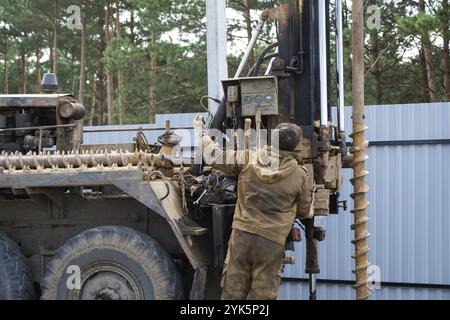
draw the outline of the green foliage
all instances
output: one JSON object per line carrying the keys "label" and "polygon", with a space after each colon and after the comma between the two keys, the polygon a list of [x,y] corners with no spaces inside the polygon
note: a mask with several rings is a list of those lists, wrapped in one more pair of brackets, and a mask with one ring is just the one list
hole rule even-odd
{"label": "green foliage", "polygon": [[[86,24],[87,39],[86,56],[86,85],[83,100],[94,123],[98,123],[98,114],[101,101],[106,113],[106,72],[113,73],[114,123],[118,123],[121,110],[123,123],[141,123],[150,118],[150,88],[155,94],[156,113],[200,111],[199,98],[207,92],[206,33],[205,0],[120,0],[120,38],[114,34],[115,0],[3,0],[0,10],[0,89],[5,90],[5,55],[8,78],[9,93],[19,93],[24,86],[22,75],[25,71],[27,93],[39,92],[38,67],[41,74],[52,69],[50,48],[53,44],[53,29],[57,30],[58,76],[61,92],[78,94],[80,77],[81,39],[81,30],[67,28],[67,22],[70,14],[65,11],[71,4],[80,6],[83,20]],[[389,1],[371,0],[366,5],[377,4],[382,9],[380,30],[366,30],[367,38],[376,34],[378,42],[378,62],[380,70],[378,78],[371,72],[371,47],[366,43],[366,103],[376,103],[374,90],[378,80],[382,93],[382,103],[403,103],[427,101],[423,65],[419,52],[423,34],[429,35],[439,99],[446,99],[441,83],[443,75],[441,65],[443,50],[441,36],[450,33],[450,28],[442,23],[443,10],[441,2],[426,0],[426,12],[418,12],[418,1],[408,0]],[[276,4],[285,4],[288,0],[227,0],[227,5],[236,12],[228,21],[228,39],[233,47],[242,47],[248,40],[249,27],[246,18],[250,9],[250,29],[256,26],[260,12]],[[351,103],[351,12],[345,5],[344,28],[346,103]],[[254,52],[256,58],[268,44],[275,41],[273,24],[269,21]],[[111,8],[110,24],[111,42],[106,46],[104,25],[105,13],[104,8],[109,4]],[[240,50],[234,49],[229,55],[229,74],[234,74],[242,54]],[[156,77],[152,77],[151,62],[153,56],[155,64]],[[332,90],[335,95],[334,69],[332,70]],[[119,71],[123,79],[120,91],[118,84]],[[22,56],[25,56],[25,70],[22,65]],[[333,48],[330,55],[334,59],[335,53]],[[38,55],[41,64],[35,63]]]}
{"label": "green foliage", "polygon": [[431,32],[436,30],[439,25],[439,21],[437,16],[422,12],[420,12],[415,15],[411,16],[401,16],[397,17],[397,21],[400,32],[404,34],[409,36],[418,35]]}
{"label": "green foliage", "polygon": [[146,59],[146,52],[138,47],[132,44],[128,38],[118,37],[112,39],[110,46],[105,50],[105,62],[107,70],[111,72],[125,71],[132,66],[140,63]]}

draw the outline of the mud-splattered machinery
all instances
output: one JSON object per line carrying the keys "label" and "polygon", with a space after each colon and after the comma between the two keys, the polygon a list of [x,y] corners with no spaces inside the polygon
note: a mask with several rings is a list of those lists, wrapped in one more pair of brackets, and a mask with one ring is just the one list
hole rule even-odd
{"label": "mud-splattered machinery", "polygon": [[[182,298],[201,299],[218,297],[221,270],[223,266],[236,198],[236,179],[200,164],[192,165],[193,158],[178,157],[179,139],[168,124],[155,144],[148,144],[143,133],[139,131],[133,145],[84,146],[82,142],[84,108],[73,96],[50,93],[55,83],[51,80],[47,92],[37,95],[0,95],[0,231],[22,247],[11,253],[28,259],[16,259],[23,281],[19,283],[13,279],[2,279],[22,293],[16,298],[30,298],[32,291],[46,299],[129,299]],[[324,216],[338,212],[342,168],[346,153],[343,117],[342,80],[338,92],[338,124],[331,120],[329,1],[291,1],[287,4],[265,11],[234,78],[223,81],[224,96],[216,113],[209,123],[209,128],[225,132],[229,129],[270,130],[282,122],[294,122],[303,130],[302,151],[304,162],[314,180],[314,216]],[[324,239],[324,229],[314,225],[314,219],[301,221],[306,233],[306,271],[310,276],[310,298],[315,299],[315,276],[319,271],[317,242]],[[269,21],[275,22],[278,40],[264,50],[253,67],[243,72],[263,26]],[[66,286],[73,275],[70,270],[80,270],[79,286]],[[342,75],[342,65],[338,65],[338,71]],[[294,248],[289,241],[288,249]]]}
{"label": "mud-splattered machinery", "polygon": [[[341,1],[336,1],[336,66],[331,65],[330,52],[330,0],[323,1],[290,1],[285,5],[268,10],[262,13],[259,25],[249,46],[250,51],[259,32],[267,22],[275,22],[278,40],[264,49],[253,67],[243,76],[243,66],[242,62],[234,78],[222,82],[225,95],[211,124],[212,128],[223,130],[244,128],[247,119],[252,119],[252,126],[256,131],[264,129],[269,131],[281,122],[291,122],[301,126],[303,135],[301,152],[304,163],[315,183],[314,194],[314,217],[338,213],[339,207],[346,209],[346,202],[339,199],[339,193],[342,182],[341,170],[351,162],[351,157],[347,155],[344,121],[344,106],[342,44],[342,22]],[[320,272],[318,257],[318,241],[324,240],[325,230],[321,227],[315,226],[314,218],[301,221],[304,227],[306,238],[306,264],[305,271],[310,277],[310,298],[315,299],[316,274]],[[333,100],[331,86],[331,69],[337,70],[337,96]],[[337,106],[335,123],[332,118],[332,103]],[[267,69],[261,70],[265,61],[270,61]]]}
{"label": "mud-splattered machinery", "polygon": [[57,87],[56,79],[54,75],[50,74],[46,74],[43,79],[42,84],[43,93],[39,94],[0,95],[0,151],[9,152],[19,151],[25,153],[30,152],[37,152],[55,147],[60,151],[77,150],[82,142],[82,122],[85,112],[84,108],[72,95],[55,94]]}

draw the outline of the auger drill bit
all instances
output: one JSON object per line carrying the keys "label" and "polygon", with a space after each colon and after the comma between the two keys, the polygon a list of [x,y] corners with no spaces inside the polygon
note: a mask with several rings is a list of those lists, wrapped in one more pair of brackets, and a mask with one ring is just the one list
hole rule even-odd
{"label": "auger drill bit", "polygon": [[353,80],[352,78],[353,110],[352,116],[353,124],[353,132],[351,135],[353,142],[350,151],[353,155],[353,167],[354,177],[350,180],[354,187],[354,191],[351,196],[354,201],[354,208],[352,212],[354,215],[354,223],[351,228],[354,230],[355,238],[352,242],[355,247],[355,268],[353,271],[356,277],[356,297],[359,301],[369,298],[368,277],[367,270],[369,265],[368,260],[368,255],[369,249],[367,245],[367,239],[369,236],[366,225],[369,220],[366,213],[369,203],[366,199],[366,194],[369,189],[366,183],[366,177],[368,174],[365,163],[368,158],[364,151],[368,146],[368,141],[364,138],[364,133],[367,129],[365,124],[364,105],[364,16],[363,0],[356,0],[352,2],[353,10],[353,59],[352,64]]}
{"label": "auger drill bit", "polygon": [[137,166],[138,164],[149,165],[163,162],[163,157],[159,154],[153,154],[140,151],[136,152],[108,151],[110,152],[99,151],[95,152],[89,151],[81,152],[61,152],[53,153],[47,152],[37,153],[30,153],[23,155],[19,153],[3,154],[0,157],[0,168],[12,170],[29,169],[73,168],[79,168],[83,167],[90,168],[100,166],[109,167],[116,166],[114,167]]}

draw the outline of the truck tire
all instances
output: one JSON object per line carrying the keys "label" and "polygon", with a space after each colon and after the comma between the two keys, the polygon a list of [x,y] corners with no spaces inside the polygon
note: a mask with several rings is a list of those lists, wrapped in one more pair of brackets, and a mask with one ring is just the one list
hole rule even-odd
{"label": "truck tire", "polygon": [[104,226],[84,231],[67,242],[60,248],[47,266],[45,276],[41,283],[42,293],[42,299],[55,300],[172,300],[183,299],[182,280],[169,254],[151,237],[130,228],[115,226]]}
{"label": "truck tire", "polygon": [[0,233],[0,300],[30,300],[34,298],[34,290],[31,272],[28,261],[22,254],[18,245],[7,237],[2,233]]}

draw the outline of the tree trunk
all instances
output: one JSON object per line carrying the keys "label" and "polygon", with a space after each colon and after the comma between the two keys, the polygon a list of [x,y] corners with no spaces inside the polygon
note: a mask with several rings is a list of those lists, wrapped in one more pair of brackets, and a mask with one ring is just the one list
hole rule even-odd
{"label": "tree trunk", "polygon": [[[52,72],[53,70],[53,65],[54,67],[53,59],[54,61],[53,44],[53,29],[49,29],[48,32],[48,37],[49,55],[49,68]],[[44,71],[47,72],[47,70]]]}
{"label": "tree trunk", "polygon": [[[157,101],[155,91],[155,87],[157,79],[157,56],[154,49],[152,47],[152,50],[150,60],[150,70],[151,74],[149,90],[149,123],[155,123],[156,111]],[[152,31],[151,36],[151,43],[153,47],[156,45],[156,33]]]}
{"label": "tree trunk", "polygon": [[369,39],[370,55],[370,71],[374,77],[372,85],[372,94],[374,98],[377,105],[382,105],[382,98],[381,77],[381,73],[379,59],[379,41],[378,36],[376,32],[371,32]]}
{"label": "tree trunk", "polygon": [[113,100],[114,102],[113,95],[113,75],[111,72],[107,72],[107,124],[112,126],[113,122]]}
{"label": "tree trunk", "polygon": [[130,33],[129,38],[132,44],[135,44],[135,37],[136,39],[135,30],[135,22],[134,11],[135,10],[131,9],[130,18]]}
{"label": "tree trunk", "polygon": [[104,70],[104,66],[103,57],[100,58],[99,67],[99,76],[98,93],[99,91],[97,109],[98,125],[103,125],[104,123],[104,91],[105,83],[104,78],[105,80]]}
{"label": "tree trunk", "polygon": [[437,100],[436,91],[436,87],[434,77],[434,70],[432,58],[431,48],[431,44],[428,36],[423,36],[422,39],[422,44],[424,55],[425,64],[427,72],[427,85],[429,96],[429,101],[432,102],[436,102]]}
{"label": "tree trunk", "polygon": [[[113,76],[111,72],[107,71],[107,121],[108,125],[112,125],[113,121]],[[110,43],[110,29],[109,31],[110,23],[110,19],[111,7],[109,3],[106,10],[105,11],[105,32],[106,46],[109,47]]]}
{"label": "tree trunk", "polygon": [[58,70],[58,54],[57,50],[58,38],[57,26],[58,20],[58,0],[55,0],[54,5],[54,10],[53,29],[53,63],[52,72],[56,74],[57,74]]}
{"label": "tree trunk", "polygon": [[[123,71],[119,70],[117,76],[117,89],[118,93],[119,115],[119,124],[123,124],[123,116],[125,112],[123,102],[122,96],[123,78],[122,72]],[[121,35],[120,24],[120,15],[119,0],[116,0],[115,3],[116,10],[115,29],[115,35],[118,39]]]}
{"label": "tree trunk", "polygon": [[[246,26],[246,30],[248,39],[248,42],[250,42],[252,37],[253,28],[252,27],[250,11],[250,5],[249,0],[245,0],[243,1],[244,9],[243,13],[244,17]],[[252,67],[255,61],[254,54],[254,53],[253,49],[249,57],[248,63],[250,68]]]}
{"label": "tree trunk", "polygon": [[[372,94],[375,100],[376,105],[382,105],[382,95],[381,78],[380,61],[379,63],[380,56],[379,43],[378,32],[379,31],[375,30],[370,32],[369,43],[370,67],[370,71],[374,77],[372,85]],[[377,0],[371,0],[370,3],[372,5],[377,5]]]}
{"label": "tree trunk", "polygon": [[449,9],[448,0],[443,0],[443,58],[443,70],[444,86],[446,93],[447,101],[450,101],[450,52],[449,48],[450,38],[450,30],[449,32],[450,26]]}
{"label": "tree trunk", "polygon": [[24,94],[26,93],[27,85],[27,71],[26,60],[27,58],[25,53],[23,52],[21,55],[21,84],[20,93]]}
{"label": "tree trunk", "polygon": [[[424,56],[424,60],[427,73],[427,84],[429,99],[430,102],[437,102],[436,87],[434,76],[435,75],[432,56],[432,48],[431,43],[428,32],[424,32],[421,36],[421,44]],[[425,13],[425,0],[419,0],[419,11]]]}
{"label": "tree trunk", "polygon": [[81,19],[82,19],[81,32],[81,41],[80,66],[79,87],[79,95],[78,93],[80,103],[84,105],[84,96],[86,77],[85,69],[86,65],[86,24],[85,17],[82,16]]}
{"label": "tree trunk", "polygon": [[[101,32],[100,46],[99,51],[100,55],[99,58],[98,81],[98,90],[97,109],[98,125],[104,125],[104,91],[105,83],[104,78],[105,80],[104,67],[104,52],[106,48],[105,39],[105,32]],[[104,14],[105,13],[101,12],[99,22],[100,30],[103,30],[104,26]],[[101,11],[105,10],[101,6],[100,9]]]}
{"label": "tree trunk", "polygon": [[72,83],[72,91],[71,89],[72,94],[75,94],[75,78],[76,78],[74,70],[75,62],[75,57],[74,53],[75,49],[73,46],[71,49],[71,65]]}
{"label": "tree trunk", "polygon": [[94,71],[92,74],[91,82],[92,84],[92,88],[91,101],[88,114],[88,125],[91,126],[94,124],[95,109],[96,105],[97,92],[96,79],[96,75]]}
{"label": "tree trunk", "polygon": [[429,102],[430,96],[429,98],[428,80],[428,76],[427,72],[425,56],[424,53],[423,48],[420,48],[419,55],[419,56],[421,63],[422,83],[422,92],[423,102]]}
{"label": "tree trunk", "polygon": [[8,73],[8,58],[7,60],[8,52],[8,47],[7,40],[5,40],[5,44],[4,46],[5,50],[4,55],[4,68],[3,73],[4,71],[3,80],[4,80],[3,87],[3,92],[4,94],[8,94],[9,92]]}
{"label": "tree trunk", "polygon": [[35,52],[36,57],[35,70],[36,83],[37,87],[38,90],[36,90],[37,92],[40,91],[41,75],[41,65],[40,67],[41,50],[39,49],[38,48]]}

